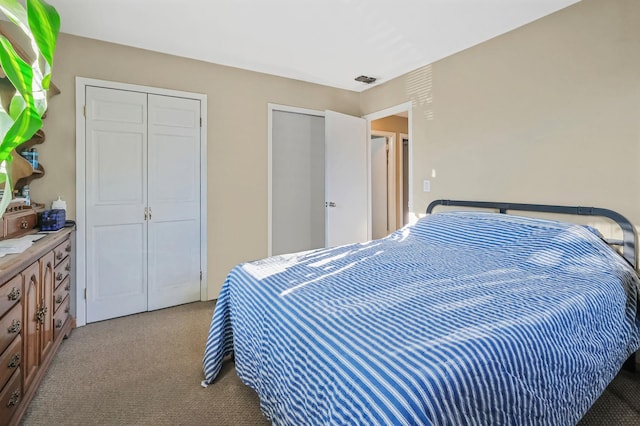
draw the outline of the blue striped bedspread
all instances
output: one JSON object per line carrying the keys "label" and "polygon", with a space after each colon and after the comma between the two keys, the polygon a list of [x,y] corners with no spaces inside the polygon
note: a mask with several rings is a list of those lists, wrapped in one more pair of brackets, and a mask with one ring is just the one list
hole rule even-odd
{"label": "blue striped bedspread", "polygon": [[579,421],[620,369],[623,362],[640,347],[637,312],[638,278],[625,261],[586,227],[566,223],[488,213],[446,212],[430,215],[378,241],[273,257],[236,266],[228,275],[216,305],[205,349],[204,361],[205,383],[213,383],[225,356],[234,353],[237,375],[258,393],[263,414],[276,425],[572,425]]}

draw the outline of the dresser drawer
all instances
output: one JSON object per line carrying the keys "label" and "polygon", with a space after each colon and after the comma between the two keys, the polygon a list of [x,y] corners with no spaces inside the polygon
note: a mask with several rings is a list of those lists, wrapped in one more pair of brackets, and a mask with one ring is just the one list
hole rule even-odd
{"label": "dresser drawer", "polygon": [[53,324],[54,326],[54,342],[57,338],[66,321],[70,319],[69,313],[70,307],[70,298],[66,297],[56,312],[54,316]]}
{"label": "dresser drawer", "polygon": [[13,373],[19,368],[22,356],[22,340],[19,335],[1,355],[0,353],[0,388],[1,390],[8,381]]}
{"label": "dresser drawer", "polygon": [[35,210],[27,209],[17,212],[7,213],[3,216],[4,220],[4,238],[12,238],[20,235],[36,227],[37,219],[37,214]]}
{"label": "dresser drawer", "polygon": [[62,261],[70,254],[71,250],[71,241],[68,239],[63,242],[54,248],[55,266],[59,265],[61,261]]}
{"label": "dresser drawer", "polygon": [[22,328],[22,313],[21,304],[16,304],[0,321],[0,353],[4,351],[13,341],[19,335]]}
{"label": "dresser drawer", "polygon": [[69,277],[66,277],[62,284],[58,286],[54,293],[53,299],[54,303],[54,312],[58,312],[58,309],[67,297],[69,293],[69,284],[70,282]]}
{"label": "dresser drawer", "polygon": [[19,274],[1,286],[0,287],[0,318],[11,309],[14,305],[20,301],[21,297],[22,282],[22,278]]}
{"label": "dresser drawer", "polygon": [[0,393],[0,419],[10,419],[21,400],[23,395],[22,388],[22,383],[20,379],[21,373],[20,369],[18,368],[11,377],[8,383]]}
{"label": "dresser drawer", "polygon": [[69,276],[69,272],[71,268],[70,257],[68,257],[59,263],[56,261],[56,265],[54,272],[54,280],[55,284],[54,287],[56,288]]}

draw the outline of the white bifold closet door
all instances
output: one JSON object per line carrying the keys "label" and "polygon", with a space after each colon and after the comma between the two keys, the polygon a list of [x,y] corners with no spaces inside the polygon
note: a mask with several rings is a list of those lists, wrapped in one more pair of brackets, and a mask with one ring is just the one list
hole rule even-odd
{"label": "white bifold closet door", "polygon": [[200,300],[200,104],[198,100],[87,86],[86,99],[86,171],[87,323]]}

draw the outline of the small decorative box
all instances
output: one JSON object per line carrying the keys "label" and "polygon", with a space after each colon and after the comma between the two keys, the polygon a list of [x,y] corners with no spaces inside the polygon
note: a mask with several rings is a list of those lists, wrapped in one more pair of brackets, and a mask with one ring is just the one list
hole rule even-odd
{"label": "small decorative box", "polygon": [[41,219],[40,227],[41,231],[56,231],[64,227],[66,219],[66,213],[64,209],[52,209],[50,210],[46,210],[42,212]]}

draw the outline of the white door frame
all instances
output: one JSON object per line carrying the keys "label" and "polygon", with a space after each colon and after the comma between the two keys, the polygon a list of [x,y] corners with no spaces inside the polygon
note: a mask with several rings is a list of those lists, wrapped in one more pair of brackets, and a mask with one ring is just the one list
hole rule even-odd
{"label": "white door frame", "polygon": [[[267,255],[272,257],[272,246],[273,242],[272,227],[273,210],[272,199],[272,169],[273,129],[273,112],[277,111],[301,114],[314,116],[325,117],[324,111],[315,110],[289,106],[270,103],[267,104],[268,110],[268,180],[267,178],[268,210],[267,220],[268,240]],[[326,234],[325,236],[325,244],[326,242]]]}
{"label": "white door frame", "polygon": [[[399,212],[400,217],[399,220],[400,224],[404,225],[404,205],[407,204],[407,209],[409,212],[410,210],[408,203],[409,199],[405,200],[403,192],[404,186],[398,195],[401,201],[401,208]],[[403,149],[402,145],[404,139],[408,140],[408,151],[411,147],[411,143],[408,133],[400,133],[400,140],[398,141],[399,147],[399,151],[401,154],[400,162],[404,163],[403,155]],[[407,174],[408,178],[407,180],[410,186],[411,177],[409,174],[409,170],[407,170]],[[407,192],[410,199],[411,195],[409,191],[410,187],[408,187]],[[409,160],[409,156],[407,156],[407,164],[411,164]]]}
{"label": "white door frame", "polygon": [[77,326],[86,325],[86,275],[87,271],[86,258],[86,201],[85,197],[86,185],[86,166],[85,162],[86,154],[85,121],[84,111],[86,102],[86,86],[96,86],[106,88],[148,93],[167,96],[195,99],[200,101],[201,126],[200,135],[201,180],[200,197],[200,222],[201,236],[200,261],[202,270],[201,285],[201,300],[208,300],[207,279],[207,119],[207,94],[188,92],[117,82],[80,77],[76,77],[76,224],[77,228],[76,241],[75,317]]}
{"label": "white door frame", "polygon": [[[408,112],[408,121],[409,143],[408,149],[409,155],[408,162],[409,166],[408,175],[409,189],[408,187],[409,198],[408,202],[409,208],[409,212],[413,213],[413,170],[412,153],[413,149],[412,136],[412,102],[405,103],[390,107],[383,110],[371,113],[364,116],[368,123],[367,130],[367,157],[369,162],[368,167],[369,172],[368,193],[368,199],[372,200],[371,187],[371,122],[378,119],[405,112]],[[372,221],[371,202],[369,202],[369,208],[368,217],[369,229],[368,234],[370,240],[372,233]]]}

